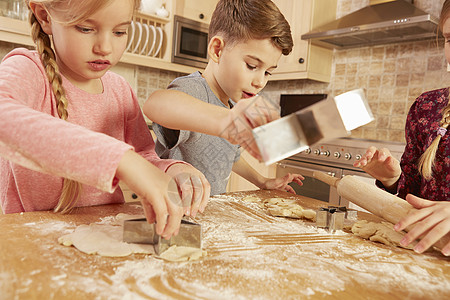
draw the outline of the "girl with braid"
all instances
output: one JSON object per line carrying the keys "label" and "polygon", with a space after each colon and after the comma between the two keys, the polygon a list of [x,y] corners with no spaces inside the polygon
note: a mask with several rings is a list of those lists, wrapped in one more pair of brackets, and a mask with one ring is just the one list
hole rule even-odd
{"label": "girl with braid", "polygon": [[53,209],[57,212],[68,212],[75,207],[117,203],[124,203],[124,197],[117,183],[122,180],[140,197],[146,217],[150,223],[156,222],[156,231],[166,239],[177,233],[183,213],[195,215],[198,210],[204,211],[209,195],[209,184],[200,172],[188,164],[180,161],[159,159],[154,150],[154,143],[142,114],[135,94],[123,78],[108,70],[118,62],[126,47],[127,31],[139,1],[131,0],[29,0],[31,32],[37,51],[18,48],[5,55],[0,67],[0,204],[4,213],[14,213]]}
{"label": "girl with braid", "polygon": [[[450,116],[449,87],[426,92],[418,97],[411,107],[407,117],[406,126],[406,145],[404,153],[400,162],[391,156],[389,150],[370,147],[362,158],[353,165],[361,168],[377,180],[377,185],[393,193],[398,193],[398,196],[404,198],[418,210],[408,215],[393,227],[399,231],[411,225],[412,229],[404,236],[401,244],[405,246],[417,239],[421,239],[414,249],[417,253],[421,253],[430,247],[443,236],[450,234]],[[445,39],[445,45],[444,50],[446,59],[450,64],[450,0],[446,0],[443,5],[440,17],[439,28]],[[443,255],[450,256],[450,242],[442,250]]]}

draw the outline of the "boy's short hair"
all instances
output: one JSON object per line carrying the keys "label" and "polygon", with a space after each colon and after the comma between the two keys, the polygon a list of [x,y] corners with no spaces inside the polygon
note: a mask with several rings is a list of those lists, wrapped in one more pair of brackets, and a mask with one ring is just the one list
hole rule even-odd
{"label": "boy's short hair", "polygon": [[223,37],[226,42],[231,44],[250,39],[263,39],[270,38],[275,46],[282,50],[282,54],[287,55],[292,51],[293,41],[289,24],[276,5],[270,0],[220,0],[217,5],[213,14],[209,28],[209,38],[218,35]]}
{"label": "boy's short hair", "polygon": [[450,17],[450,0],[447,0],[443,3],[440,15],[439,26],[439,30],[440,28],[441,32],[443,31],[443,27],[445,20],[446,22],[447,17]]}

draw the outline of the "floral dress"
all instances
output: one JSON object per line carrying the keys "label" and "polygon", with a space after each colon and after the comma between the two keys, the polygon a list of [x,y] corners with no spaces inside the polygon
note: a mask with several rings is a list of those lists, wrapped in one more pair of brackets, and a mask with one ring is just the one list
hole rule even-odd
{"label": "floral dress", "polygon": [[430,145],[437,136],[440,122],[442,118],[442,111],[449,103],[449,88],[435,90],[426,92],[419,96],[410,108],[406,123],[406,145],[404,153],[401,159],[402,174],[399,181],[398,188],[398,196],[404,198],[410,193],[425,199],[439,201],[450,201],[450,128],[441,139],[437,151],[431,180],[424,179],[420,174],[418,170],[418,162],[420,157]]}

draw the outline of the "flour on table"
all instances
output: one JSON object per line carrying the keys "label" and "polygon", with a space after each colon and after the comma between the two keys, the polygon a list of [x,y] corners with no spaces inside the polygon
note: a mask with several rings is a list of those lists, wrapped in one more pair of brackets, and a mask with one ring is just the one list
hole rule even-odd
{"label": "flour on table", "polygon": [[270,215],[274,216],[296,218],[304,218],[312,220],[315,220],[316,216],[316,212],[310,209],[305,209],[297,203],[297,201],[293,199],[277,198],[271,198],[264,201],[263,203]]}
{"label": "flour on table", "polygon": [[100,219],[102,220],[96,223],[97,224],[101,224],[118,225],[122,226],[124,221],[127,220],[132,219],[145,218],[145,216],[143,215],[133,215],[122,213],[120,213],[115,216],[108,216]]}
{"label": "flour on table", "polygon": [[261,198],[254,196],[247,196],[243,198],[242,201],[250,203],[259,203],[261,202]]}
{"label": "flour on table", "polygon": [[387,222],[375,223],[377,222],[369,222],[365,220],[361,220],[353,224],[351,231],[356,235],[369,240],[382,243],[386,245],[400,247],[408,249],[413,249],[415,243],[405,246],[401,246],[400,242],[404,234],[401,233],[394,230],[392,224]]}

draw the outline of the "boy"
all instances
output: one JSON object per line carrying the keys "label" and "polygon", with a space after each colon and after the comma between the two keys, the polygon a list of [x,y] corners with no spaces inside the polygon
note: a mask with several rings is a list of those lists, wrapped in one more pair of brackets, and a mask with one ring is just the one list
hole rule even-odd
{"label": "boy", "polygon": [[[156,150],[160,158],[171,158],[183,160],[190,163],[204,174],[211,185],[211,195],[225,193],[231,170],[263,189],[277,189],[295,192],[288,184],[293,181],[301,185],[304,178],[296,174],[289,174],[282,178],[270,179],[263,177],[252,168],[240,156],[239,146],[231,144],[235,142],[239,143],[253,155],[258,158],[258,153],[255,143],[248,143],[226,130],[226,122],[233,121],[239,134],[239,126],[248,128],[248,120],[252,127],[266,123],[276,111],[274,107],[257,95],[265,86],[271,73],[276,67],[281,54],[287,55],[291,52],[293,44],[289,24],[273,2],[269,0],[219,0],[213,15],[209,30],[210,39],[208,47],[209,61],[204,73],[197,72],[187,76],[175,79],[169,86],[169,90],[159,91],[152,94],[144,105],[144,113],[154,121],[154,130],[157,137]],[[240,119],[223,121],[220,115],[223,109],[230,109],[238,111],[244,109],[242,103],[254,100],[253,111],[247,114],[247,120]]]}

